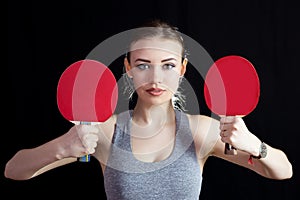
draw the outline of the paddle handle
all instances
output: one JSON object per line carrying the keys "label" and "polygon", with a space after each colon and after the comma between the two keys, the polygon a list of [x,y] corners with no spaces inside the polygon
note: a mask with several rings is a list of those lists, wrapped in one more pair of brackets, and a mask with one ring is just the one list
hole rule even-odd
{"label": "paddle handle", "polygon": [[236,148],[231,145],[227,143],[225,143],[225,146],[224,153],[228,155],[237,155],[237,151]]}
{"label": "paddle handle", "polygon": [[[88,154],[86,155],[85,155],[79,158],[78,161],[83,162],[90,162],[90,155]],[[81,121],[80,124],[83,125],[91,125],[91,122],[85,122]]]}
{"label": "paddle handle", "polygon": [[[225,143],[225,145],[224,154],[229,155],[237,155],[237,149],[228,143]],[[225,118],[229,117],[229,116],[225,116]],[[232,117],[237,117],[235,116],[230,116]]]}

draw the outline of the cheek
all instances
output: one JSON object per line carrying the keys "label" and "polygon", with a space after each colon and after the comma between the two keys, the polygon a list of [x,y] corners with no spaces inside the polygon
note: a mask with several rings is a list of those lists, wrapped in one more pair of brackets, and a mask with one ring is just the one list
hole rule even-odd
{"label": "cheek", "polygon": [[136,73],[138,74],[133,74],[133,78],[134,76],[133,81],[134,87],[136,90],[146,84],[150,82],[147,79],[147,74],[145,73]]}
{"label": "cheek", "polygon": [[179,86],[179,81],[180,77],[178,73],[172,73],[168,74],[168,75],[163,83],[165,84],[163,85],[166,85],[171,92],[174,93],[176,92]]}

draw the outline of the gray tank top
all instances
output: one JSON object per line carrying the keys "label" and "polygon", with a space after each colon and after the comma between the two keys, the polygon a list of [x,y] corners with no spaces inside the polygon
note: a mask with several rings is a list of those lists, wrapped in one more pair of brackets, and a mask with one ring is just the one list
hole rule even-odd
{"label": "gray tank top", "polygon": [[104,174],[104,184],[106,195],[108,200],[175,200],[198,200],[200,193],[202,181],[202,174],[197,159],[194,143],[187,116],[179,110],[175,110],[176,122],[176,136],[175,145],[173,151],[168,158],[157,162],[144,162],[136,159],[132,153],[130,141],[130,128],[132,116],[132,110],[119,113],[112,141],[112,145],[110,154]]}

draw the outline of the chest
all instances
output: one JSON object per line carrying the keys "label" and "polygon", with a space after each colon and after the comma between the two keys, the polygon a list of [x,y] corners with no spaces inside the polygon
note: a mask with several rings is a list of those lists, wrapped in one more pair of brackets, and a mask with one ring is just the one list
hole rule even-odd
{"label": "chest", "polygon": [[143,130],[139,130],[142,128],[137,128],[133,126],[131,130],[130,144],[132,152],[135,158],[141,161],[146,162],[156,162],[164,160],[170,156],[174,148],[176,140],[176,129],[175,124],[169,124],[162,127],[148,127]]}
{"label": "chest", "polygon": [[[147,163],[129,159],[124,160],[118,166],[123,165],[124,168],[117,169],[109,167],[105,170],[104,178],[105,182],[105,188],[108,196],[118,199],[196,199],[199,197],[202,180],[201,172],[192,146],[180,154],[175,153],[169,158],[164,161],[153,163]],[[135,168],[139,169],[133,173],[126,167],[130,166],[130,169]]]}

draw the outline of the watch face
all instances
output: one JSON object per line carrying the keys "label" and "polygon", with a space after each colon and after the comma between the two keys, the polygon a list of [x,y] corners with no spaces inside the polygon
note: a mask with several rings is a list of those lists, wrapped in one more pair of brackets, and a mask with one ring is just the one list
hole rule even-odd
{"label": "watch face", "polygon": [[267,147],[263,142],[261,145],[260,154],[261,158],[265,158],[267,154]]}

